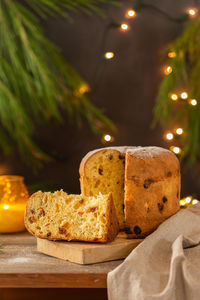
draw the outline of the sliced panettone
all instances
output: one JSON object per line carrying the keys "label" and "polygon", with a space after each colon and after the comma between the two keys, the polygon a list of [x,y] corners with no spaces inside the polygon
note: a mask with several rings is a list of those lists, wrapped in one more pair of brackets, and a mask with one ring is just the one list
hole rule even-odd
{"label": "sliced panettone", "polygon": [[114,148],[110,148],[98,149],[99,150],[90,152],[85,156],[81,162],[79,171],[80,173],[80,178],[81,190],[82,194],[89,196],[95,196],[99,194],[100,191],[103,195],[112,192],[113,199],[115,206],[119,223],[120,229],[124,229],[125,225],[124,220],[124,187],[125,165],[125,155],[126,147],[118,147]]}
{"label": "sliced panettone", "polygon": [[108,242],[113,240],[116,236],[119,230],[118,221],[111,193],[107,195],[100,194],[95,197],[89,197],[81,195],[69,195],[61,190],[53,193],[39,191],[31,196],[27,204],[25,215],[25,225],[28,231],[37,237],[53,240],[69,240],[67,241],[75,240],[93,242]]}
{"label": "sliced panettone", "polygon": [[173,152],[159,147],[137,147],[127,146],[125,147],[116,147],[97,149],[87,154],[82,160],[80,166],[80,171],[81,193],[87,195],[95,195],[101,192],[102,194],[112,192],[113,198],[117,213],[121,230],[124,229],[127,234],[128,238],[136,238],[145,237],[153,231],[165,220],[179,210],[180,190],[180,178],[181,178],[179,161]]}

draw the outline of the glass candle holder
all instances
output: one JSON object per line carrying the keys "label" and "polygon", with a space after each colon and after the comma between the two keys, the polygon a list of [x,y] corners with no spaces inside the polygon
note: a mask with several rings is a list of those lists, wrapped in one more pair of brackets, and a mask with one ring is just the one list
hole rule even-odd
{"label": "glass candle holder", "polygon": [[0,232],[3,233],[25,231],[24,220],[24,214],[26,205],[28,198],[28,192],[26,187],[24,183],[24,178],[20,176],[6,175],[2,175],[4,176],[0,176]]}

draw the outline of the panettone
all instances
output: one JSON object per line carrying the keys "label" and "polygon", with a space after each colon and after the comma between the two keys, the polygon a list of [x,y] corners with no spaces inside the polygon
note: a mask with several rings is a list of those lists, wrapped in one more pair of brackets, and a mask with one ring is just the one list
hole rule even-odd
{"label": "panettone", "polygon": [[100,191],[103,195],[112,192],[114,202],[121,230],[125,230],[129,238],[138,237],[143,237],[147,235],[157,228],[159,224],[179,210],[180,190],[180,167],[179,162],[175,154],[168,150],[158,147],[130,147],[114,147],[99,149],[88,153],[83,159],[80,166],[80,174],[81,192],[86,195],[91,196],[96,196]]}
{"label": "panettone", "polygon": [[37,237],[52,240],[66,240],[68,241],[75,240],[91,242],[108,242],[113,240],[116,236],[119,230],[118,220],[116,214],[115,208],[111,194],[105,195],[100,194],[95,197],[89,197],[81,195],[69,195],[61,190],[53,193],[39,191],[31,196],[28,201],[25,214],[25,225],[28,231]]}

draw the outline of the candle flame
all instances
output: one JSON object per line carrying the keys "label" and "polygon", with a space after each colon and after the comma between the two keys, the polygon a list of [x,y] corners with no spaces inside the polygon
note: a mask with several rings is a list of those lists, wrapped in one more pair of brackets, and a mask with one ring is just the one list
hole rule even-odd
{"label": "candle flame", "polygon": [[9,207],[9,205],[5,204],[4,207],[4,208],[6,211]]}

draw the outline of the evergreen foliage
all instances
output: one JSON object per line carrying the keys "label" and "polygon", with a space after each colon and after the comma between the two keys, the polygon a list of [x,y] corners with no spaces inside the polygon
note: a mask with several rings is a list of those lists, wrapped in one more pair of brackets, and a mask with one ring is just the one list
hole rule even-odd
{"label": "evergreen foliage", "polygon": [[[182,127],[184,130],[184,134],[180,137],[180,141],[183,147],[182,152],[182,158],[185,157],[190,165],[199,157],[200,137],[200,86],[199,82],[200,72],[200,18],[197,18],[189,23],[181,35],[173,42],[168,46],[167,51],[174,51],[177,55],[173,58],[169,58],[168,64],[172,67],[172,72],[166,76],[162,80],[156,105],[154,111],[154,125],[158,122],[167,128]],[[169,96],[173,93],[179,95],[183,91],[187,91],[190,99],[196,99],[199,103],[195,106],[190,105],[187,100],[172,101]]]}
{"label": "evergreen foliage", "polygon": [[98,134],[102,134],[102,129],[99,129],[98,123],[113,129],[114,125],[101,111],[94,106],[88,98],[85,93],[81,92],[81,87],[86,84],[78,74],[65,60],[56,46],[46,38],[40,23],[40,18],[46,18],[50,16],[60,16],[69,18],[68,12],[81,10],[87,13],[94,11],[101,13],[100,9],[96,5],[100,3],[112,3],[115,1],[109,0],[31,0],[26,0],[23,2],[19,0],[4,0],[0,2],[0,115],[0,146],[4,154],[10,154],[17,148],[25,162],[30,165],[39,166],[42,161],[49,161],[51,158],[41,150],[33,140],[38,125],[43,122],[47,122],[53,118],[62,122],[61,111],[66,111],[70,120],[74,121],[80,125],[82,117],[86,118],[90,124],[94,132]]}

